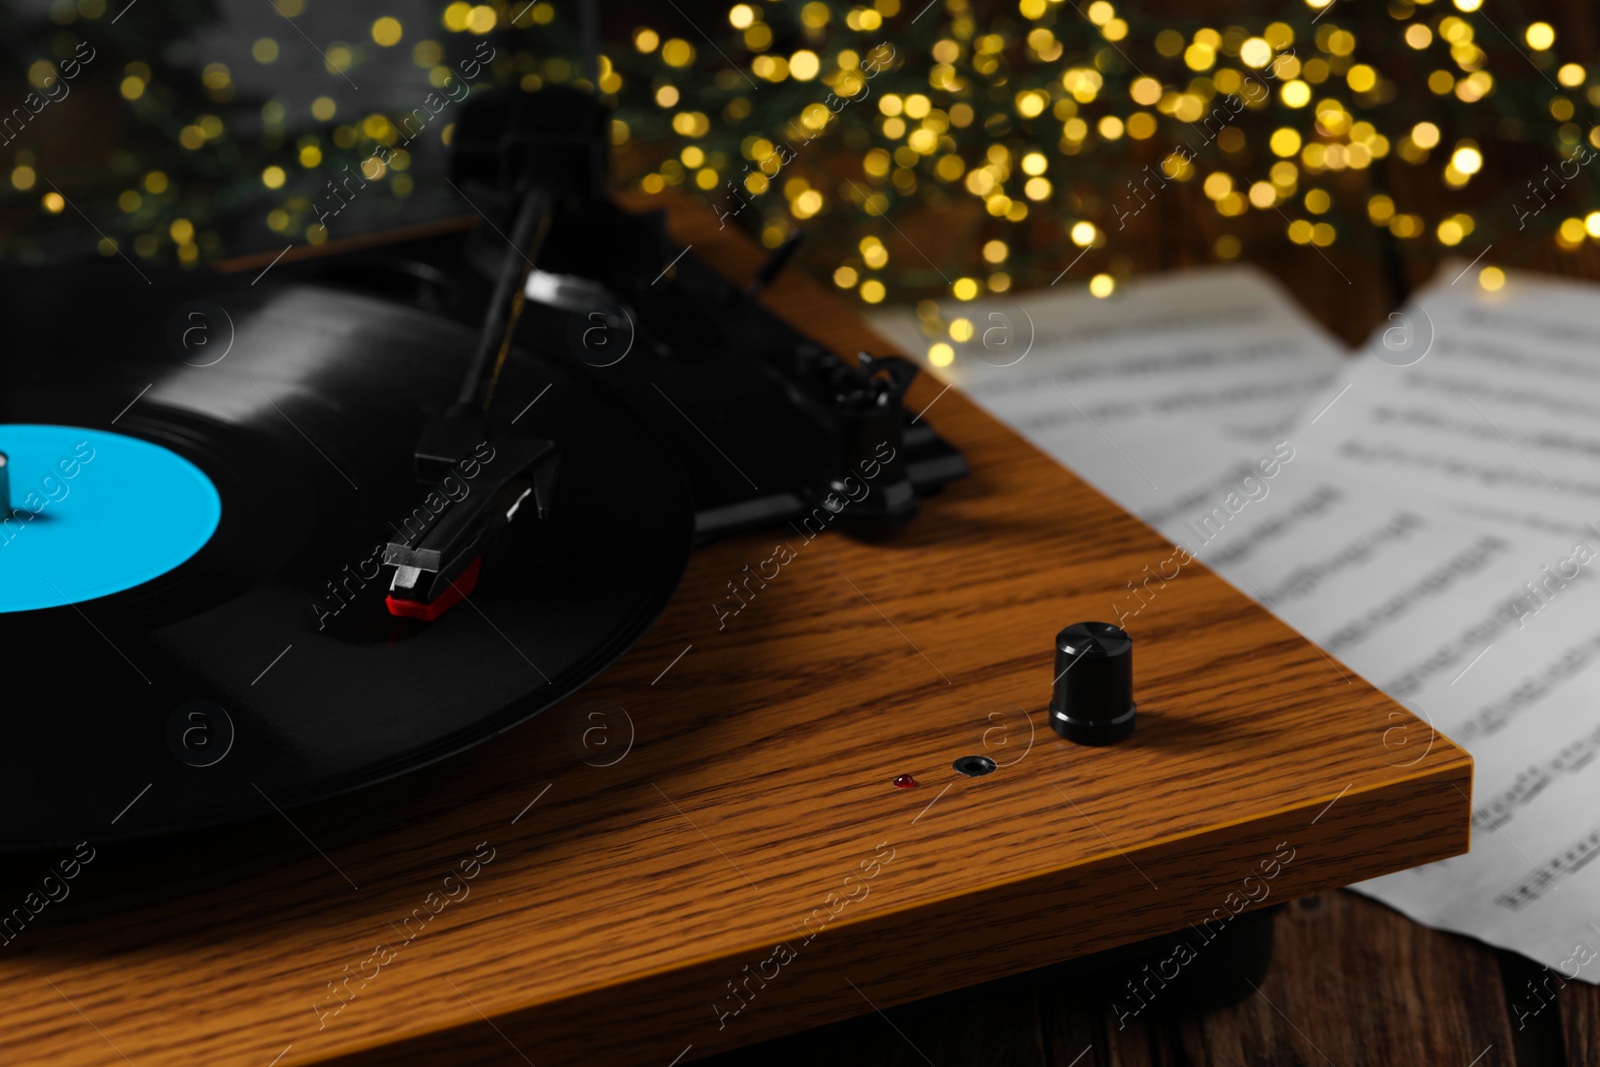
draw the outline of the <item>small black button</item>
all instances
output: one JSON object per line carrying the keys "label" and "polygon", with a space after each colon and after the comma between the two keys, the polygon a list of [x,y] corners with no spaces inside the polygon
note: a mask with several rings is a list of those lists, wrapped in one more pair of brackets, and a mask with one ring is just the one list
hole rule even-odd
{"label": "small black button", "polygon": [[956,759],[953,764],[954,769],[967,777],[981,777],[991,773],[997,769],[997,763],[988,757],[980,755],[970,755]]}

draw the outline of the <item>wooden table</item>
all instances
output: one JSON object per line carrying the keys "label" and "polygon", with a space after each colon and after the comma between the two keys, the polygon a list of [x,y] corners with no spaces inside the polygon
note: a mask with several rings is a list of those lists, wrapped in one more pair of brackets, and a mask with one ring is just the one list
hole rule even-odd
{"label": "wooden table", "polygon": [[[1258,997],[1202,1017],[1135,1022],[1119,1030],[1115,1016],[1098,1005],[1101,992],[1089,984],[1040,971],[902,1007],[705,1061],[708,1067],[789,1067],[803,1064],[900,1065],[1043,1067],[1191,1065],[1444,1065],[1448,1067],[1586,1065],[1600,1062],[1595,1023],[1600,990],[1580,982],[1536,999],[1528,985],[1544,981],[1543,969],[1514,954],[1494,951],[1472,940],[1426,929],[1373,901],[1345,891],[1297,900],[1277,917],[1275,961]],[[1522,1030],[1512,1003],[1528,1010]]]}

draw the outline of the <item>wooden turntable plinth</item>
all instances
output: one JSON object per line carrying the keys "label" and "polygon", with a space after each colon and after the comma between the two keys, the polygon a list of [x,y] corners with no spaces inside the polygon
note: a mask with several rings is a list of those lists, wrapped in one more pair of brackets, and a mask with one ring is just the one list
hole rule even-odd
{"label": "wooden turntable plinth", "polygon": [[[908,401],[966,454],[974,473],[929,502],[901,539],[881,545],[777,529],[699,550],[670,610],[635,649],[569,702],[471,752],[380,787],[251,824],[144,845],[108,846],[0,957],[0,985],[9,1006],[4,1060],[32,1064],[199,1062],[252,1067],[317,1063],[669,1064],[1112,947],[1466,851],[1473,765],[1465,753],[1413,717],[1200,565],[1186,568],[1136,620],[1137,733],[1117,746],[1093,750],[1059,740],[1046,725],[1054,633],[1070,622],[1105,618],[1127,582],[1171,552],[1161,537],[938,382],[923,378]],[[766,301],[818,339],[843,351],[885,347],[827,292],[797,276],[781,277]],[[761,255],[697,205],[674,206],[675,234],[731,277],[748,278]],[[950,765],[970,753],[994,757],[996,773],[967,779]],[[1413,741],[1402,761],[1392,740],[1398,727]],[[731,615],[728,582],[745,592]]]}

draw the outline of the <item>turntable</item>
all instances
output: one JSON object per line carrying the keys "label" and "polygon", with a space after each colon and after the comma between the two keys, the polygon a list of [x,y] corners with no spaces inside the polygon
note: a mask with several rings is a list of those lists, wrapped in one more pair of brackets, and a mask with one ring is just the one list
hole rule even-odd
{"label": "turntable", "polygon": [[[1470,758],[1199,565],[1185,569],[1131,638],[1095,630],[1092,656],[1056,638],[1070,624],[1097,618],[1145,564],[1171,552],[1158,535],[885,347],[826,294],[718,226],[703,208],[607,200],[597,107],[543,93],[489,98],[462,120],[455,176],[483,224],[231,275],[134,283],[117,272],[11,272],[2,290],[12,330],[0,432],[8,478],[0,614],[12,666],[0,841],[15,874],[0,979],[12,1008],[6,1045],[30,1062],[385,1063],[675,1063],[1063,959],[1106,961],[1131,944],[1160,959],[1174,930],[1217,931],[1268,905],[1465,851]],[[1077,721],[1063,722],[1061,655],[1077,674]],[[1393,758],[1397,728],[1422,755]]]}

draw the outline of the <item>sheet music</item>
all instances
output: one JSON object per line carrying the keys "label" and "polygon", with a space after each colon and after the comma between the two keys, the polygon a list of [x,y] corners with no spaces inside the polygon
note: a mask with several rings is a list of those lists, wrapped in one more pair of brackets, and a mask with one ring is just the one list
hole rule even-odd
{"label": "sheet music", "polygon": [[[1354,887],[1429,925],[1457,931],[1521,952],[1573,978],[1600,982],[1600,863],[1600,759],[1600,537],[1577,538],[1474,521],[1414,497],[1391,494],[1333,458],[1337,436],[1296,430],[1218,477],[1210,461],[1190,480],[1176,471],[1184,454],[1145,461],[1175,488],[1164,500],[1138,488],[1144,518],[1342,662],[1329,661],[1330,707],[1335,708],[1345,669],[1355,671],[1474,754],[1474,822],[1470,854]],[[1371,738],[1382,759],[1400,768],[1423,757],[1432,733],[1396,729]],[[1159,583],[1125,623],[1137,633],[1138,613],[1160,610]]]}
{"label": "sheet music", "polygon": [[[1600,816],[1600,539],[1600,288],[1514,272],[1500,291],[1484,291],[1470,274],[1450,267],[1378,332],[1342,375],[1308,406],[1296,430],[1325,459],[1330,481],[1393,493],[1426,514],[1435,527],[1459,527],[1505,545],[1448,599],[1456,609],[1433,625],[1420,622],[1395,642],[1404,659],[1368,677],[1393,697],[1420,705],[1439,729],[1473,754],[1476,766],[1471,853],[1356,887],[1421,921],[1522,952],[1572,980],[1600,980]],[[1438,565],[1453,544],[1432,533],[1421,539]],[[1339,653],[1365,672],[1362,653]],[[1539,1002],[1516,990],[1512,1004]]]}
{"label": "sheet music", "polygon": [[[946,374],[996,414],[1329,652],[1330,707],[1352,669],[1472,752],[1476,761],[1472,853],[1355,887],[1421,921],[1520,951],[1575,980],[1600,981],[1600,813],[1600,535],[1600,290],[1515,276],[1499,294],[1443,280],[1379,331],[1365,351],[1337,365],[1336,348],[1269,282],[1246,270],[1184,273],[1133,285],[1111,301],[1046,294],[999,308],[1032,316],[1038,339],[1025,361],[1007,368],[960,356]],[[1107,606],[1106,617],[1137,632],[1141,617],[1161,611],[1160,590],[1182,556],[1170,556],[1133,580],[1139,588]],[[1429,739],[1387,730],[1372,742],[1394,766],[1412,765]],[[932,342],[904,317],[878,323],[919,356]],[[969,318],[989,309],[965,305]]]}
{"label": "sheet music", "polygon": [[1339,458],[1376,482],[1431,496],[1455,510],[1504,525],[1592,536],[1588,523],[1600,516],[1600,287],[1590,284],[1512,273],[1501,291],[1486,292],[1468,271],[1461,274],[1447,266],[1438,279],[1370,338],[1365,358],[1352,361],[1336,388],[1324,392],[1335,399],[1324,420],[1340,428]]}
{"label": "sheet music", "polygon": [[[1310,397],[1325,387],[1342,366],[1342,349],[1265,274],[1249,266],[1224,266],[1136,280],[1108,299],[1047,290],[1017,298],[941,304],[937,330],[931,331],[911,312],[893,309],[873,316],[873,325],[925,364],[932,344],[950,344],[955,363],[931,372],[959,387],[997,417],[1113,498],[1138,471],[1139,457],[1174,447],[1191,426],[1207,429],[1206,447],[1221,447],[1215,461],[1228,462],[1235,441],[1255,440],[1282,427]],[[969,341],[955,342],[947,326],[959,319],[972,325]]]}

